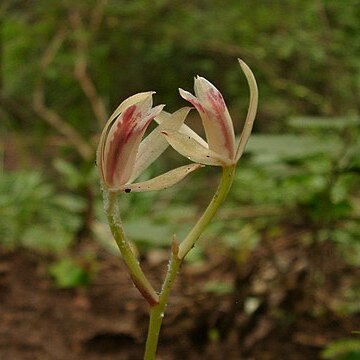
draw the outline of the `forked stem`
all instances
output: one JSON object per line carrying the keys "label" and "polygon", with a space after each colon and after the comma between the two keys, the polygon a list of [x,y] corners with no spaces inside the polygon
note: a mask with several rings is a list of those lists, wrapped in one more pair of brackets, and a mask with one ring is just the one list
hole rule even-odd
{"label": "forked stem", "polygon": [[168,269],[159,298],[159,303],[151,307],[150,314],[150,318],[145,351],[144,360],[155,360],[160,330],[162,323],[167,302],[169,296],[181,264],[184,258],[194,245],[202,233],[213,218],[217,210],[225,199],[231,187],[235,172],[235,166],[223,168],[222,178],[212,199],[205,211],[193,228],[179,246],[179,248],[173,247],[173,249]]}

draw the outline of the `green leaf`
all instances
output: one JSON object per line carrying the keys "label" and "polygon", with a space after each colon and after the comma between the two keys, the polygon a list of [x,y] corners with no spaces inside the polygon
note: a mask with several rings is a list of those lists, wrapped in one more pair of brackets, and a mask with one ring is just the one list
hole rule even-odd
{"label": "green leaf", "polygon": [[325,154],[330,155],[336,153],[340,148],[341,144],[337,138],[320,139],[316,136],[306,135],[282,134],[278,135],[270,135],[256,134],[251,136],[247,148],[247,152],[251,153],[256,163],[267,163],[283,161],[297,159],[301,159],[319,154]]}
{"label": "green leaf", "polygon": [[87,271],[75,261],[70,258],[64,258],[53,264],[50,268],[49,271],[51,275],[54,279],[58,287],[63,288],[75,288],[80,286],[84,286],[89,284],[91,279],[91,274]]}
{"label": "green leaf", "polygon": [[350,338],[346,338],[344,339],[336,340],[328,345],[322,352],[322,358],[325,359],[348,360],[360,360],[360,339]]}
{"label": "green leaf", "polygon": [[227,282],[221,281],[208,281],[204,286],[204,290],[208,292],[214,293],[219,295],[223,295],[231,293],[234,289],[234,288],[233,284]]}
{"label": "green leaf", "polygon": [[348,127],[360,127],[360,118],[356,117],[317,117],[301,116],[291,118],[288,122],[289,125],[295,128],[311,130],[324,130],[328,129],[337,130],[341,130]]}
{"label": "green leaf", "polygon": [[138,244],[147,247],[159,247],[163,246],[165,247],[170,246],[172,237],[171,227],[167,224],[159,224],[153,221],[148,217],[142,217],[135,220],[130,220],[125,222],[125,228],[128,235],[130,239],[134,241]]}

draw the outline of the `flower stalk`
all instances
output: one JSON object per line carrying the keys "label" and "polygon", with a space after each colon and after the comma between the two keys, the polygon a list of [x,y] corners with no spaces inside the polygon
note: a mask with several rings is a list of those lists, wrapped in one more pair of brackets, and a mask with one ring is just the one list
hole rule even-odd
{"label": "flower stalk", "polygon": [[122,224],[116,194],[115,192],[109,191],[104,188],[103,191],[105,214],[106,213],[108,222],[113,236],[119,249],[123,259],[129,270],[130,275],[133,282],[136,287],[151,306],[153,306],[159,303],[159,297],[143,272],[135,255],[132,250],[131,245],[125,234]]}
{"label": "flower stalk", "polygon": [[215,215],[218,209],[225,199],[231,187],[234,178],[235,170],[235,164],[234,166],[224,167],[222,169],[222,176],[220,182],[216,191],[211,201],[205,211],[196,224],[189,233],[179,246],[178,258],[184,259],[187,254],[195,244],[198,239],[207,226],[211,221]]}
{"label": "flower stalk", "polygon": [[159,337],[161,327],[164,316],[168,298],[169,296],[176,278],[177,274],[182,262],[182,260],[178,258],[177,254],[172,253],[169,263],[168,269],[159,298],[159,303],[151,307],[150,312],[150,317],[145,351],[144,360],[155,360]]}
{"label": "flower stalk", "polygon": [[150,314],[150,318],[144,360],[155,360],[156,353],[159,335],[167,302],[169,296],[181,264],[186,255],[191,249],[207,226],[211,221],[215,215],[218,209],[225,199],[231,187],[235,172],[235,166],[231,166],[229,167],[224,167],[221,179],[217,189],[211,201],[203,214],[184,240],[180,244],[178,248],[175,242],[172,247],[172,253],[168,269],[159,298],[159,303],[151,307]]}

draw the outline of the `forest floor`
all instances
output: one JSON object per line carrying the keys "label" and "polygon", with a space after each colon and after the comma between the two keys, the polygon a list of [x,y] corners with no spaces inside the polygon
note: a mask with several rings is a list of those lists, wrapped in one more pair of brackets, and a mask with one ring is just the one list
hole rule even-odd
{"label": "forest floor", "polygon": [[[195,359],[260,360],[288,360],[321,359],[321,350],[332,341],[353,336],[352,331],[359,329],[360,314],[350,315],[340,311],[347,288],[360,278],[360,270],[349,267],[339,258],[331,243],[320,244],[311,249],[298,245],[296,236],[264,243],[244,259],[236,259],[223,249],[208,249],[205,261],[183,265],[168,305],[164,320],[157,360]],[[98,255],[98,271],[91,285],[75,289],[58,289],[49,275],[48,268],[51,259],[25,250],[9,251],[0,250],[0,360],[53,360],[100,359],[141,360],[146,335],[148,306],[131,283],[128,275],[120,259],[102,250],[92,243]],[[159,287],[167,265],[167,250],[150,250],[142,260],[143,266],[155,286]]]}

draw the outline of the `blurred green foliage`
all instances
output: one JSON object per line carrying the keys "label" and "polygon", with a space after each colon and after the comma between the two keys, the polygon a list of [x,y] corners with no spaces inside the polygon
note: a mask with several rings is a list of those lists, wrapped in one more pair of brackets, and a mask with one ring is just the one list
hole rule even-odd
{"label": "blurred green foliage", "polygon": [[71,245],[81,224],[81,212],[84,206],[84,200],[78,195],[56,191],[54,185],[48,182],[39,172],[33,171],[17,171],[3,174],[0,178],[0,245],[9,247],[22,246],[31,248],[46,252],[61,252]]}
{"label": "blurred green foliage", "polygon": [[360,359],[360,340],[355,338],[347,338],[343,339],[337,340],[331,343],[323,350],[322,354],[322,358],[325,359],[348,360],[356,360]]}
{"label": "blurred green foliage", "polygon": [[88,257],[82,256],[81,258],[77,259],[69,257],[64,257],[59,260],[51,265],[49,271],[50,275],[54,278],[56,285],[61,288],[75,288],[88,285],[90,284],[92,279],[96,272],[97,268],[97,264],[95,260],[91,257],[87,256]]}
{"label": "blurred green foliage", "polygon": [[[176,88],[193,89],[193,75],[202,75],[212,81],[223,93],[239,131],[248,103],[247,85],[235,59],[242,57],[253,69],[259,84],[260,102],[255,128],[245,156],[241,159],[234,184],[227,202],[203,237],[203,244],[221,246],[240,263],[245,262],[251,252],[259,246],[264,232],[281,235],[294,228],[306,229],[303,244],[332,240],[346,261],[353,266],[360,265],[360,157],[359,93],[360,87],[360,8],[358,0],[293,0],[285,2],[247,1],[122,0],[52,1],[3,0],[0,5],[0,145],[1,166],[0,187],[0,244],[9,247],[21,246],[61,255],[49,270],[59,287],[85,286],[92,279],[87,260],[69,258],[65,250],[85,238],[97,239],[106,249],[118,253],[103,215],[94,160],[98,137],[107,116],[125,98],[139,91],[156,90],[155,104],[166,103],[168,112],[184,105]],[[208,201],[211,189],[216,187],[220,169],[205,168],[190,176],[176,187],[160,193],[128,194],[121,197],[121,206],[128,235],[143,250],[169,246],[174,232],[181,239]],[[183,163],[170,150],[142,176],[146,179]],[[358,312],[358,289],[350,289],[344,312]],[[218,294],[232,290],[220,283],[212,283],[207,290]],[[190,255],[189,262],[203,261],[204,253],[199,245]],[[190,124],[198,125],[191,115]]]}
{"label": "blurred green foliage", "polygon": [[[293,0],[286,2],[243,1],[228,0],[225,7],[221,0],[172,1],[168,0],[145,1],[92,0],[75,2],[39,0],[35,2],[4,0],[1,5],[2,67],[1,91],[7,100],[13,99],[26,109],[31,106],[31,98],[41,80],[46,90],[45,102],[58,112],[85,137],[98,132],[99,128],[90,103],[95,99],[87,94],[75,73],[80,61],[85,61],[88,75],[109,113],[124,98],[136,92],[147,90],[157,90],[156,103],[167,103],[171,112],[183,103],[177,93],[177,87],[192,88],[193,76],[199,74],[211,79],[223,92],[234,114],[243,114],[247,104],[246,84],[235,61],[236,57],[241,57],[251,65],[259,82],[261,98],[257,128],[282,129],[285,118],[295,114],[330,115],[347,115],[359,111],[358,99],[360,79],[360,22],[358,0],[336,1]],[[30,113],[21,117],[29,128],[43,127],[42,122],[33,122]],[[13,122],[11,115],[8,119],[8,126],[26,125]]]}

